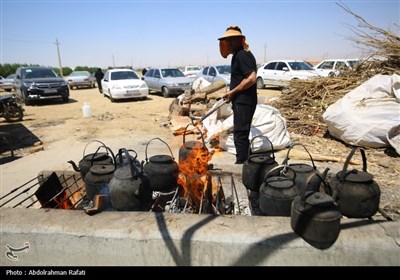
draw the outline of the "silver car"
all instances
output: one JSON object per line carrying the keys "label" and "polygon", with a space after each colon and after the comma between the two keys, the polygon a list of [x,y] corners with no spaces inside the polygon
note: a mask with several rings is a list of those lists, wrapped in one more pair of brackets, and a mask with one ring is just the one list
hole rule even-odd
{"label": "silver car", "polygon": [[0,79],[0,88],[4,89],[5,91],[9,92],[14,89],[14,80],[16,75],[15,74],[11,74],[4,78]]}
{"label": "silver car", "polygon": [[74,71],[68,76],[67,81],[70,88],[71,89],[75,88],[82,87],[94,88],[95,86],[96,81],[94,77],[87,71]]}
{"label": "silver car", "polygon": [[162,93],[164,97],[168,97],[172,95],[178,95],[182,93],[186,90],[191,90],[192,80],[184,75],[182,71],[177,68],[150,68],[142,78],[146,83],[150,91],[154,91]]}
{"label": "silver car", "polygon": [[213,83],[219,80],[223,80],[224,81],[226,85],[230,85],[231,75],[231,65],[212,65],[214,66],[209,66],[204,68],[202,71],[197,74],[196,79],[201,77],[208,81],[208,82]]}

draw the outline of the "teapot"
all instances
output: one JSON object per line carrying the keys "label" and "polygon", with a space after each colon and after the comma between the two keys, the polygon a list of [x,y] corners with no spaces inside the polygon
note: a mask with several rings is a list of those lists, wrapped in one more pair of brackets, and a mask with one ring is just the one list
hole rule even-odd
{"label": "teapot", "polygon": [[[272,143],[267,136],[259,135],[252,138],[250,142],[248,155],[248,159],[244,163],[242,169],[242,181],[244,186],[252,191],[258,192],[262,183],[263,183],[266,176],[269,171],[279,165],[275,160],[274,149]],[[268,141],[271,148],[271,151],[260,153],[252,153],[251,149],[253,142],[257,138],[262,138]]]}
{"label": "teapot", "polygon": [[[93,165],[102,164],[112,164],[113,162],[114,155],[110,149],[102,142],[97,140],[93,140],[86,144],[86,145],[83,152],[83,157],[79,162],[79,168],[74,161],[70,160],[68,161],[72,166],[75,171],[80,172],[81,178],[84,179],[86,174],[88,173],[90,169]],[[86,156],[86,149],[91,142],[97,142],[101,144],[94,153],[88,154]],[[104,148],[107,152],[99,152],[100,148]],[[108,154],[108,150],[110,152],[111,156]]]}
{"label": "teapot", "polygon": [[[126,159],[127,163],[121,165],[116,169],[112,178],[109,183],[109,187],[111,199],[111,203],[114,209],[121,211],[130,211],[141,210],[141,206],[144,206],[147,202],[151,200],[151,190],[147,178],[143,174],[142,166],[138,166],[134,164],[135,160],[129,154],[128,150],[124,148],[119,149],[118,155],[120,159]],[[146,193],[148,197],[144,197]]]}
{"label": "teapot", "polygon": [[363,165],[362,171],[355,169],[348,171],[348,165],[352,157],[358,149],[353,147],[344,164],[343,169],[330,179],[330,184],[333,191],[333,197],[338,204],[340,212],[345,216],[352,218],[368,218],[374,215],[379,210],[380,194],[380,187],[373,179],[373,175],[367,172],[367,164],[365,152],[362,148],[359,149],[361,153]]}
{"label": "teapot", "polygon": [[[175,161],[171,150],[169,146],[166,142],[159,138],[153,138],[147,143],[145,151],[146,162],[143,167],[144,174],[146,175],[150,183],[150,188],[154,191],[162,191],[169,190],[177,186],[177,183],[179,171],[179,166]],[[148,159],[147,153],[148,147],[151,141],[158,140],[165,144],[169,150],[172,156],[166,155],[155,155],[149,158]]]}
{"label": "teapot", "polygon": [[291,212],[291,208],[293,199],[298,196],[298,192],[296,188],[292,179],[278,175],[274,175],[285,167],[281,165],[272,169],[266,174],[264,182],[261,184],[259,194],[259,206],[261,211],[264,215],[271,216],[290,216]]}

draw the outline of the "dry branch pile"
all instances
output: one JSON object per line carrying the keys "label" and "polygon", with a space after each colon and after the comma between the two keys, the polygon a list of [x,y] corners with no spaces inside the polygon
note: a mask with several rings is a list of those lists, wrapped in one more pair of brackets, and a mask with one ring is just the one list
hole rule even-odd
{"label": "dry branch pile", "polygon": [[[356,28],[350,28],[358,37],[350,39],[369,51],[369,59],[359,64],[355,69],[342,72],[341,76],[333,78],[331,77],[307,80],[295,80],[290,83],[289,87],[284,93],[280,99],[271,102],[271,105],[279,109],[281,113],[287,120],[288,131],[309,136],[317,135],[321,136],[326,132],[327,127],[322,118],[322,115],[328,106],[334,103],[348,92],[360,85],[373,76],[379,74],[389,75],[396,74],[400,74],[400,37],[394,33],[373,26],[344,6],[337,4],[357,18],[360,28],[365,28],[370,31],[368,33]],[[397,24],[395,27],[400,28]]]}

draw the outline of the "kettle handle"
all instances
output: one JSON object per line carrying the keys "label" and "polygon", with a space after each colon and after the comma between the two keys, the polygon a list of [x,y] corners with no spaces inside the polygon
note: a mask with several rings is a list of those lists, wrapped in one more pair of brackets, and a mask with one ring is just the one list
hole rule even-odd
{"label": "kettle handle", "polygon": [[281,163],[284,165],[289,165],[287,164],[289,159],[289,154],[293,147],[299,145],[303,147],[309,156],[314,170],[318,170],[317,169],[315,165],[313,159],[311,155],[307,149],[303,144],[299,143],[296,143],[292,144],[288,150],[287,155],[283,162]]}
{"label": "kettle handle", "polygon": [[134,167],[132,159],[130,157],[128,150],[125,148],[120,148],[118,152],[118,154],[121,160],[122,160],[122,154],[123,152],[126,156],[129,163],[132,177],[133,180],[137,179],[140,174],[136,168]]}
{"label": "kettle handle", "polygon": [[145,158],[146,162],[148,162],[148,158],[147,153],[148,146],[150,142],[157,139],[158,140],[159,140],[165,144],[168,148],[171,154],[173,161],[174,159],[174,157],[171,149],[167,143],[161,139],[157,137],[155,138],[154,138],[147,142],[149,143],[146,144],[145,153]]}
{"label": "kettle handle", "polygon": [[106,148],[107,146],[102,142],[98,140],[92,140],[88,142],[85,147],[83,151],[83,158],[85,157],[86,153],[86,149],[89,144],[93,142],[97,142],[101,144],[101,146],[96,150],[96,154],[97,152],[99,149],[99,148],[103,147]]}
{"label": "kettle handle", "polygon": [[272,158],[275,159],[273,144],[272,143],[268,137],[264,135],[258,135],[254,137],[253,137],[250,142],[248,153],[248,157],[250,157],[252,154],[252,150],[253,140],[257,138],[263,138],[265,139],[270,143],[272,155]]}
{"label": "kettle handle", "polygon": [[352,157],[358,149],[360,150],[362,158],[363,164],[363,171],[366,172],[367,172],[367,162],[365,152],[366,151],[362,148],[354,147],[351,151],[346,160],[343,167],[341,174],[339,174],[343,176],[339,176],[340,181],[343,182],[345,179],[352,171],[346,172],[347,170],[348,165]]}
{"label": "kettle handle", "polygon": [[[108,152],[110,152],[113,163],[115,167],[115,169],[117,168],[117,164],[115,159],[115,155],[114,154],[110,148],[104,145],[105,146],[101,146],[96,149],[95,153],[92,154],[94,155],[92,155],[90,163],[91,163],[91,166],[93,166],[93,161],[95,156],[101,148],[105,148],[108,156]],[[96,141],[98,140],[93,140]]]}
{"label": "kettle handle", "polygon": [[201,136],[201,139],[203,143],[204,147],[206,147],[206,144],[205,143],[203,134],[200,129],[196,126],[190,123],[191,124],[188,124],[185,128],[183,135],[183,144],[185,144],[185,139],[187,128],[191,125],[193,125],[199,132]]}

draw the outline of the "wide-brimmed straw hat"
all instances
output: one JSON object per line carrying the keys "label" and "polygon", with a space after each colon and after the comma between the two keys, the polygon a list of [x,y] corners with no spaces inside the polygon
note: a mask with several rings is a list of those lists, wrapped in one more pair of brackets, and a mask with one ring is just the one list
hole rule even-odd
{"label": "wide-brimmed straw hat", "polygon": [[230,37],[246,37],[241,33],[241,29],[237,26],[229,26],[226,30],[224,34],[222,36],[217,39],[219,40],[224,39]]}

